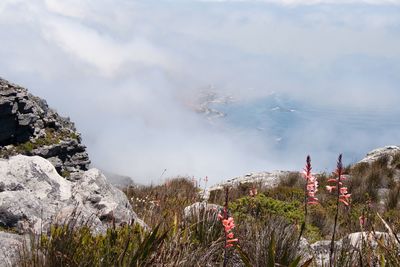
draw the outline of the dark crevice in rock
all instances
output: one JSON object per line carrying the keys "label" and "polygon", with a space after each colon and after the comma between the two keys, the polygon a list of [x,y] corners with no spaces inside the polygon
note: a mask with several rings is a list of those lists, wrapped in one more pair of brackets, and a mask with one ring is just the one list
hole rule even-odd
{"label": "dark crevice in rock", "polygon": [[17,225],[18,221],[24,219],[24,216],[19,216],[14,214],[10,212],[5,208],[4,207],[0,207],[0,226],[6,228],[15,228]]}

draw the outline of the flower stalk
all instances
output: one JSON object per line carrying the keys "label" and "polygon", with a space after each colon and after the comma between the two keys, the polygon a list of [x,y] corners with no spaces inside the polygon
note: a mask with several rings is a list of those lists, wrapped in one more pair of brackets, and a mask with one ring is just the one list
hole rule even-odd
{"label": "flower stalk", "polygon": [[318,190],[318,182],[316,177],[312,174],[311,157],[308,155],[306,159],[306,164],[304,169],[303,170],[303,177],[304,177],[306,181],[304,189],[304,221],[302,224],[298,240],[298,245],[305,230],[308,213],[308,205],[313,205],[318,204],[318,198],[316,197],[316,193]]}
{"label": "flower stalk", "polygon": [[234,234],[232,230],[235,226],[234,220],[233,217],[229,216],[228,212],[229,196],[229,188],[225,188],[225,204],[222,213],[224,214],[218,214],[218,217],[221,221],[223,225],[224,229],[225,240],[224,241],[224,257],[223,266],[226,267],[228,263],[228,250],[229,248],[234,246],[234,244],[239,241],[238,240],[237,238],[234,238]]}
{"label": "flower stalk", "polygon": [[337,177],[328,179],[328,183],[331,183],[331,185],[327,185],[326,188],[329,192],[336,190],[336,209],[334,223],[333,231],[331,240],[330,251],[330,257],[329,261],[330,263],[330,267],[334,267],[334,261],[335,257],[334,253],[335,247],[335,239],[337,224],[339,213],[339,206],[342,202],[345,206],[349,206],[349,201],[351,196],[348,192],[348,188],[343,186],[343,181],[347,178],[343,174],[344,169],[342,162],[342,154],[340,154],[338,158],[336,171],[334,173],[334,177]]}

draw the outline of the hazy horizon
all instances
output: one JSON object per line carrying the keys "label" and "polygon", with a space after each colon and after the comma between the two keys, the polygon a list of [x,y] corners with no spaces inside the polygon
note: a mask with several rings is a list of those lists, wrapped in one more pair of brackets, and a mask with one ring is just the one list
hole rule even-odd
{"label": "hazy horizon", "polygon": [[[0,46],[0,77],[28,88],[32,94],[42,97],[63,116],[69,116],[81,133],[94,167],[129,176],[142,183],[157,182],[166,168],[163,178],[181,175],[201,177],[208,176],[212,183],[251,172],[281,169],[301,170],[307,154],[311,154],[315,171],[330,171],[334,168],[337,155],[343,152],[345,164],[356,162],[372,149],[386,145],[400,144],[399,102],[400,98],[400,1],[396,0],[240,0],[157,0],[136,1],[120,0],[31,0],[3,0],[0,4],[0,32],[2,39]],[[225,103],[212,103],[208,106],[227,116],[215,117],[198,112],[201,95],[205,92],[215,92],[217,99],[231,99]]]}

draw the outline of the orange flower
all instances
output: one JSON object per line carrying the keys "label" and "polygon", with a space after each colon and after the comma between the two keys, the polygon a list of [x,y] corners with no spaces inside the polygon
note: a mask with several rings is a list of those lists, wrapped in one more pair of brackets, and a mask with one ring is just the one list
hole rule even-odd
{"label": "orange flower", "polygon": [[[225,219],[224,220],[224,216],[222,214],[218,214],[218,217],[221,221],[224,227],[225,237],[226,242],[225,248],[228,248],[233,246],[233,243],[238,242],[238,238],[234,238],[234,234],[232,231],[232,230],[235,226],[234,220],[233,217],[229,217]],[[224,211],[225,213],[226,215],[226,211]]]}
{"label": "orange flower", "polygon": [[306,186],[305,188],[308,199],[307,200],[307,204],[313,205],[314,204],[318,204],[318,200],[315,196],[317,191],[318,191],[318,183],[317,179],[311,172],[312,169],[311,164],[311,160],[310,156],[307,156],[306,165],[303,171],[303,175],[306,180]]}
{"label": "orange flower", "polygon": [[327,185],[326,188],[330,193],[334,190],[339,189],[338,200],[344,204],[344,205],[349,206],[349,202],[351,195],[352,194],[348,194],[348,188],[344,186],[343,185],[342,181],[347,178],[343,175],[343,174],[342,155],[340,155],[338,161],[337,168],[333,174],[338,176],[336,177],[338,178],[332,178],[328,179],[328,182],[333,183],[333,185]]}

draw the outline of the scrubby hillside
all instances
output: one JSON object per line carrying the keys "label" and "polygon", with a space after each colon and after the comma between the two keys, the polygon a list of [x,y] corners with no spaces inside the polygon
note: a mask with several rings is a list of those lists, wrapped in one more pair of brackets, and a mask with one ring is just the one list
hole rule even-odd
{"label": "scrubby hillside", "polygon": [[73,123],[49,109],[45,101],[31,95],[23,88],[0,79],[0,154],[4,159],[0,159],[0,247],[4,253],[0,255],[0,265],[37,266],[278,266],[400,266],[400,240],[396,233],[400,230],[400,214],[398,207],[400,192],[400,148],[396,146],[385,147],[372,151],[358,163],[344,167],[341,156],[332,165],[333,173],[312,173],[312,162],[308,157],[304,172],[279,171],[247,174],[207,188],[197,186],[208,182],[182,177],[166,180],[163,184],[147,186],[131,185],[125,187],[122,192],[112,186],[101,172],[95,169],[87,170],[89,163],[88,156]]}
{"label": "scrubby hillside", "polygon": [[[141,245],[132,247],[129,253],[139,254],[141,258],[140,266],[222,266],[285,266],[329,266],[330,239],[332,234],[335,214],[335,195],[325,189],[331,174],[320,173],[315,175],[320,183],[317,194],[318,204],[309,206],[305,231],[299,241],[301,229],[305,219],[304,213],[305,179],[300,172],[280,172],[272,173],[254,174],[232,180],[212,188],[207,195],[207,189],[196,187],[200,183],[188,178],[176,178],[159,185],[147,186],[128,186],[124,191],[137,214],[154,230],[152,238],[146,237],[143,232],[129,228],[117,228],[103,236],[93,237],[76,229],[71,232],[78,240],[85,238],[93,239],[91,247],[76,244],[81,254],[95,255],[89,263],[93,266],[101,266],[99,259],[109,259],[111,254],[116,259],[123,259],[123,265],[129,265],[124,252],[124,245],[138,238],[147,244],[147,249]],[[370,152],[367,157],[356,164],[343,168],[345,179],[344,183],[352,195],[349,205],[340,205],[334,248],[334,266],[385,266],[400,266],[400,248],[394,235],[399,229],[400,215],[397,208],[399,196],[399,182],[398,178],[400,151],[399,147],[387,147]],[[226,209],[236,226],[231,230],[233,246],[226,247],[226,237],[224,233],[224,221],[220,219]],[[62,249],[67,257],[74,257],[75,250]],[[53,244],[45,243],[42,249],[48,250]],[[117,242],[103,243],[95,240],[113,240]],[[50,253],[49,257],[56,257]]]}

